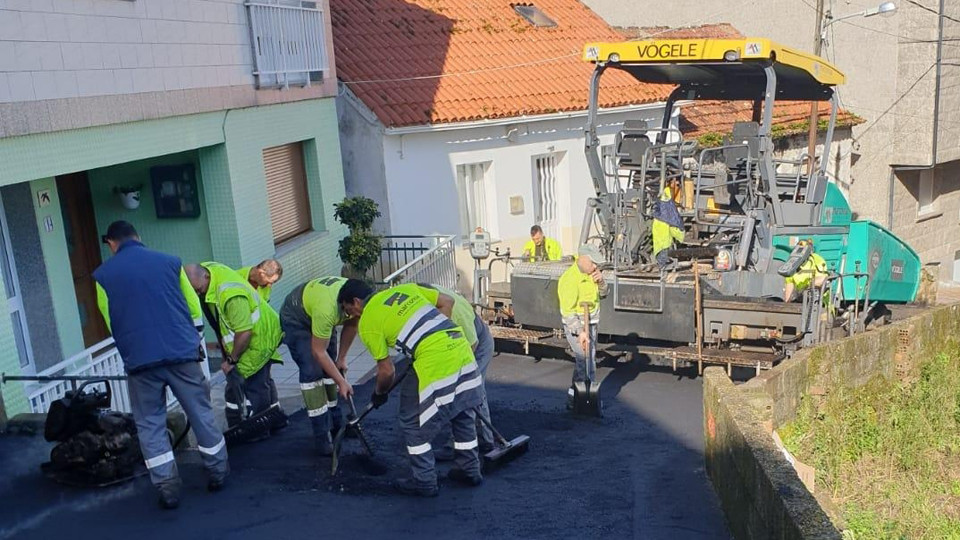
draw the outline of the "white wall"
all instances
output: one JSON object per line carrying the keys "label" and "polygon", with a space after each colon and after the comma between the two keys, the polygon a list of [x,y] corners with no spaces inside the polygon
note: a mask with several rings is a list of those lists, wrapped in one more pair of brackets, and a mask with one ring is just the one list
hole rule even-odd
{"label": "white wall", "polygon": [[0,4],[0,103],[190,89],[254,84],[252,53],[248,20],[242,0],[2,0]]}
{"label": "white wall", "polygon": [[[529,236],[529,229],[535,222],[533,184],[535,171],[533,161],[536,156],[555,152],[560,158],[557,166],[560,239],[565,255],[576,251],[587,198],[595,195],[583,148],[584,116],[557,120],[518,122],[514,124],[435,132],[384,136],[384,154],[389,210],[392,234],[455,234],[460,232],[459,203],[456,181],[457,164],[492,162],[488,173],[487,208],[491,234],[518,255]],[[629,113],[618,112],[601,115],[600,144],[612,144],[616,134],[626,119],[650,120],[658,124],[662,114],[662,104]],[[460,262],[461,286],[467,289],[472,282],[472,261],[465,255]],[[523,197],[523,214],[511,215],[509,199],[513,196]],[[507,139],[507,134],[516,127],[516,143]]]}

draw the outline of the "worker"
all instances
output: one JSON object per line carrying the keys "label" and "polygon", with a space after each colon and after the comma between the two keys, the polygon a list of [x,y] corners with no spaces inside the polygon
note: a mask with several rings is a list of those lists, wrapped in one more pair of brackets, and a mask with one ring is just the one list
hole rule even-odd
{"label": "worker", "polygon": [[216,423],[210,399],[210,389],[200,364],[203,359],[202,344],[203,322],[199,299],[190,285],[179,258],[148,249],[144,245],[133,225],[125,221],[114,221],[108,228],[103,238],[113,256],[94,271],[98,305],[108,328],[112,333],[127,374],[130,404],[136,425],[142,454],[152,482],[159,492],[159,505],[166,510],[179,507],[181,483],[167,429],[166,388],[170,389],[185,412],[196,437],[199,452],[208,475],[207,489],[213,493],[222,489],[229,470],[225,441]]}
{"label": "worker", "polygon": [[237,273],[241,275],[260,295],[264,301],[269,301],[272,287],[275,284],[281,279],[283,271],[282,266],[276,259],[265,259],[256,265],[243,267],[237,270]]}
{"label": "worker", "polygon": [[439,308],[426,299],[417,285],[407,284],[390,288],[375,294],[371,287],[363,281],[352,279],[342,286],[337,300],[348,315],[359,318],[359,337],[377,363],[375,390],[370,401],[374,407],[381,407],[387,400],[395,379],[395,367],[389,356],[390,349],[395,347],[412,360],[401,384],[399,410],[399,419],[413,476],[395,484],[398,490],[406,494],[428,497],[438,496],[437,474],[431,440],[449,424],[453,432],[456,466],[447,476],[453,481],[471,486],[482,484],[474,410],[482,403],[482,379],[472,351],[462,329],[451,321],[453,305],[440,294]]}
{"label": "worker", "polygon": [[[332,443],[331,432],[339,429],[343,424],[341,410],[338,405],[338,393],[346,399],[354,392],[346,377],[347,367],[346,358],[357,332],[357,319],[346,316],[337,304],[337,295],[347,278],[330,276],[311,280],[296,287],[286,298],[281,308],[280,315],[281,326],[284,332],[284,341],[299,369],[299,382],[304,401],[311,424],[318,452],[325,456],[332,455]],[[337,326],[342,326],[339,344],[335,330]]]}
{"label": "worker", "polygon": [[[450,319],[463,330],[464,336],[472,348],[481,376],[485,381],[487,368],[492,360],[495,344],[488,325],[475,311],[473,305],[461,295],[451,290],[436,284],[419,284],[422,295],[438,308],[454,302]],[[494,447],[494,440],[492,431],[488,425],[490,418],[489,407],[484,384],[482,388],[482,402],[476,413],[483,417],[487,422],[479,421],[477,426],[480,453],[486,453]],[[452,443],[448,451],[445,447],[443,454],[453,456]],[[442,460],[438,452],[438,459]]]}
{"label": "worker", "polygon": [[224,393],[226,419],[229,427],[233,427],[249,417],[265,411],[273,404],[272,394],[271,367],[273,363],[283,363],[277,350],[281,342],[282,334],[277,313],[238,273],[223,264],[212,262],[187,265],[186,272],[191,284],[204,304],[210,323],[216,326],[223,349],[221,368],[226,377],[226,385]]}
{"label": "worker", "polygon": [[[827,264],[823,257],[816,253],[811,251],[808,257],[793,274],[785,278],[784,297],[784,302],[793,302],[795,294],[801,293],[810,287],[811,283],[814,287],[819,288],[823,286],[828,276]],[[812,240],[800,240],[797,247],[802,248],[808,245],[812,247]]]}
{"label": "worker", "polygon": [[667,186],[661,195],[660,200],[656,202],[652,213],[653,221],[651,229],[653,245],[653,254],[660,268],[665,268],[672,263],[667,251],[674,246],[674,242],[682,242],[684,238],[683,222],[672,196],[672,188]]}
{"label": "worker", "polygon": [[539,225],[533,225],[530,230],[531,240],[525,243],[523,257],[528,257],[530,262],[539,261],[554,261],[562,259],[562,250],[559,242],[554,239],[545,236],[542,229]]}
{"label": "worker", "polygon": [[[589,351],[589,343],[596,341],[600,301],[609,291],[598,265],[605,264],[605,259],[596,246],[585,244],[580,247],[577,260],[560,278],[558,284],[558,294],[562,321],[566,337],[575,357],[575,365],[571,383],[586,382],[586,364]],[[572,383],[568,393],[567,408],[573,409],[574,387]],[[590,321],[585,321],[583,303],[588,303],[590,311]]]}

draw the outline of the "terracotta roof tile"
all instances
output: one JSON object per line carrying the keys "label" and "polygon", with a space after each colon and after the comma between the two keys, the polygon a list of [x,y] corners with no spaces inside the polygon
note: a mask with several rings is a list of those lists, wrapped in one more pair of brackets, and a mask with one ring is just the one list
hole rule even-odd
{"label": "terracotta roof tile", "polygon": [[[535,28],[516,14],[509,0],[330,0],[338,76],[389,127],[533,115],[585,109],[592,65],[580,60],[584,43],[591,41],[619,41],[623,37],[577,0],[537,0],[533,3],[558,24],[555,28]],[[630,75],[611,70],[604,76],[601,106],[610,107],[666,100],[670,86],[637,83]]]}
{"label": "terracotta roof tile", "polygon": [[[750,121],[752,116],[752,103],[745,101],[728,102],[710,101],[698,101],[681,107],[680,128],[686,138],[694,138],[709,134],[730,134],[735,121]],[[779,128],[778,132],[782,136],[807,132],[810,109],[810,102],[794,101],[780,101],[775,104],[774,110],[773,125]],[[838,126],[851,126],[861,124],[864,120],[848,111],[839,110],[837,122]],[[819,107],[820,119],[827,119],[829,114],[829,103],[821,103]]]}

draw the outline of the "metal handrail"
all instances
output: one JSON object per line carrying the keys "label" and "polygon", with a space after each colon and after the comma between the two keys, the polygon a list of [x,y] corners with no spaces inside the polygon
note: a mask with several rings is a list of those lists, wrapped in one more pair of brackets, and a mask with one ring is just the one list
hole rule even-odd
{"label": "metal handrail", "polygon": [[[432,240],[437,243],[415,258],[380,280],[377,284],[383,286],[390,286],[397,283],[407,281],[404,277],[420,264],[424,269],[429,268],[431,264],[439,263],[440,257],[449,256],[450,269],[453,273],[453,281],[455,281],[456,269],[453,248],[457,235],[424,235],[422,236],[398,236],[384,237],[385,239],[406,238],[415,239]],[[454,285],[454,283],[448,283],[442,285]],[[430,261],[431,258],[436,260]]]}

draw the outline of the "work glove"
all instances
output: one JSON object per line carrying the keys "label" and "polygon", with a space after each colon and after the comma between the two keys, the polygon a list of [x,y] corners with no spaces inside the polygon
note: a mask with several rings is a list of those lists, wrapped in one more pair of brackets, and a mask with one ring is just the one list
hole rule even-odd
{"label": "work glove", "polygon": [[379,408],[387,402],[389,394],[383,393],[374,392],[371,397],[371,403],[374,408]]}

